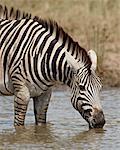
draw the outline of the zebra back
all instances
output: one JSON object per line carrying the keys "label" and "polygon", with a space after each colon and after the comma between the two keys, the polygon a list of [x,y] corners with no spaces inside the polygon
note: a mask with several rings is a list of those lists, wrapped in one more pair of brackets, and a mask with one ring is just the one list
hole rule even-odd
{"label": "zebra back", "polygon": [[[37,16],[33,16],[29,13],[27,13],[23,12],[18,9],[14,9],[13,7],[10,9],[9,9],[5,6],[0,5],[0,19],[18,20],[25,19],[31,19],[40,24],[45,28],[49,28],[52,35],[53,29],[57,30],[55,31],[57,36],[58,39],[58,37],[64,41],[66,39],[68,45],[70,46],[66,51],[70,51],[71,54],[76,56],[75,57],[77,60],[77,58],[79,59],[81,58],[84,62],[86,67],[90,70],[91,62],[90,57],[88,55],[86,50],[77,43],[79,42],[75,42],[72,38],[72,37],[67,34],[68,33],[64,31],[62,27],[57,24],[57,22],[50,19],[46,20],[41,18]],[[70,47],[72,47],[72,51],[71,52]],[[84,57],[85,59],[85,60],[83,59]],[[82,59],[81,57],[82,55]]]}
{"label": "zebra back", "polygon": [[33,16],[29,13],[23,12],[18,9],[14,9],[13,7],[10,9],[8,9],[5,5],[4,8],[1,4],[0,7],[0,19],[8,19],[13,20],[13,19],[17,20],[22,19],[29,19]]}
{"label": "zebra back", "polygon": [[[32,16],[31,13],[29,13],[22,11],[18,9],[16,9],[12,7],[9,9],[8,7],[4,6],[3,7],[0,3],[0,19],[16,20],[25,19],[33,19],[33,20],[38,22],[44,26],[42,27],[46,27],[45,28],[49,26],[53,26],[53,28],[56,27],[58,28],[58,26],[56,22],[49,19],[50,20],[44,20],[40,18],[37,16]],[[59,28],[59,30],[61,29],[63,28]]]}

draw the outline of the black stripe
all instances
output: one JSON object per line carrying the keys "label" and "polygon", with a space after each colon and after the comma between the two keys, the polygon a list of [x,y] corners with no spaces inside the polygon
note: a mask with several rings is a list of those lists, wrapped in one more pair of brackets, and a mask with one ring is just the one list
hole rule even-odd
{"label": "black stripe", "polygon": [[[79,100],[83,100],[88,102],[89,104],[89,100],[88,100],[86,99],[88,98],[88,99],[89,99],[86,95],[84,93],[80,93],[80,97],[76,98]],[[87,97],[87,98],[84,98],[81,96],[83,96]]]}
{"label": "black stripe", "polygon": [[55,39],[53,40],[52,40],[47,50],[47,63],[46,61],[47,65],[46,64],[47,68],[47,72],[50,79],[51,79],[50,70],[49,66],[49,62],[51,55],[53,49],[55,45],[58,41],[59,40]]}
{"label": "black stripe", "polygon": [[18,66],[19,72],[19,77],[20,75],[23,79],[27,79],[23,76],[22,72],[21,68],[22,67]]}
{"label": "black stripe", "polygon": [[73,42],[72,38],[68,37],[68,47],[67,51],[69,52],[71,47],[71,43]]}
{"label": "black stripe", "polygon": [[[19,109],[18,105],[19,106],[20,104],[20,108],[23,110],[25,109],[21,108],[21,106],[26,106],[26,104],[21,103],[15,100],[14,103],[18,104],[16,105],[18,106],[14,107]],[[21,102],[21,99],[24,103],[24,99],[22,99],[18,97],[15,98],[20,99]]]}
{"label": "black stripe", "polygon": [[[34,72],[37,79],[44,85],[48,87],[52,86],[50,85],[49,85],[42,81],[39,75],[37,65],[38,67],[38,61],[39,55],[35,54],[37,55],[35,56],[33,62],[34,60]],[[43,89],[41,89],[44,91],[47,91]],[[41,73],[43,73],[42,71]]]}
{"label": "black stripe", "polygon": [[[0,26],[2,30],[2,27],[9,25],[11,25],[9,23],[13,21],[10,20],[1,20],[0,22]],[[1,23],[2,23],[2,24],[1,25]],[[7,27],[5,27],[5,28],[6,28]]]}
{"label": "black stripe", "polygon": [[1,91],[0,92],[1,95],[7,95]]}
{"label": "black stripe", "polygon": [[[5,28],[1,31],[1,36],[5,34],[5,32],[10,25],[11,24],[7,24],[6,26],[5,24]],[[0,29],[2,29],[1,25],[0,24]]]}
{"label": "black stripe", "polygon": [[22,58],[23,65],[23,69],[26,76],[27,76],[27,71],[25,65],[26,67],[25,60],[25,54],[23,60]]}
{"label": "black stripe", "polygon": [[46,54],[45,54],[41,62],[41,72],[45,80],[49,82],[49,80],[46,75],[45,68],[46,68],[46,64],[45,60],[46,58]]}
{"label": "black stripe", "polygon": [[51,63],[52,67],[52,71],[53,77],[56,81],[57,77],[56,79],[57,73],[58,68],[56,68],[56,62],[58,58],[60,52],[58,47],[58,49],[56,51],[52,60],[52,65]]}
{"label": "black stripe", "polygon": [[61,70],[65,68],[62,68],[62,64],[65,57],[65,53],[64,52],[60,59],[58,67],[59,73],[59,80],[61,81],[63,82],[64,81],[64,78],[63,81],[62,80],[62,76],[63,76],[65,75],[61,72],[64,70]]}
{"label": "black stripe", "polygon": [[50,36],[52,36],[53,31],[53,27],[54,26],[50,27],[50,33],[47,35],[46,36],[43,41],[39,48],[40,51],[38,51],[42,54],[43,49],[46,43]]}
{"label": "black stripe", "polygon": [[[24,44],[22,49],[24,50],[29,40],[31,38],[30,42],[29,43],[33,42],[34,37],[38,31],[42,29],[42,27],[41,27],[34,31],[34,29],[38,26],[40,25],[38,24],[39,25],[35,25],[30,32],[26,41]],[[33,47],[33,49],[32,54],[33,54],[35,47]],[[24,53],[26,53],[27,49],[26,47],[26,51],[24,51]],[[22,52],[21,50],[21,56],[23,52]],[[33,34],[31,37],[32,32]],[[34,46],[36,46],[35,44]],[[28,45],[29,47],[29,44]]]}
{"label": "black stripe", "polygon": [[[16,40],[20,32],[23,27],[28,21],[29,20],[25,20],[24,24],[21,26],[20,27],[12,40],[5,53],[3,62],[4,70],[4,75],[5,75],[7,63],[7,59],[8,59],[9,52],[11,49],[11,48]],[[16,50],[15,53],[17,53]],[[12,27],[13,27],[13,26],[12,25]],[[10,32],[10,31],[9,30],[9,32]],[[5,77],[4,78],[5,80]]]}
{"label": "black stripe", "polygon": [[[16,74],[12,76],[12,80],[17,80],[17,81],[21,81],[21,79],[18,77],[16,75],[18,74]],[[18,75],[19,75],[19,74]]]}
{"label": "black stripe", "polygon": [[[6,33],[3,38],[1,42],[1,48],[2,46],[2,45],[9,35],[10,33],[20,22],[21,21],[17,20]],[[13,39],[16,40],[16,39],[17,38]],[[13,44],[13,43],[12,42],[12,44]]]}
{"label": "black stripe", "polygon": [[36,39],[35,44],[34,42],[33,50],[34,50],[36,46],[39,42],[41,38],[48,30],[48,26],[46,26],[45,30],[40,33]]}
{"label": "black stripe", "polygon": [[72,52],[71,54],[73,57],[74,53],[75,52],[76,52],[75,46],[76,48],[76,43],[75,43],[73,44],[72,45]]}
{"label": "black stripe", "polygon": [[73,78],[72,77],[72,72],[70,66],[67,68],[67,77]]}
{"label": "black stripe", "polygon": [[64,65],[63,71],[64,75],[63,83],[64,83],[68,84],[66,82],[67,78],[66,74],[67,64],[67,60]]}
{"label": "black stripe", "polygon": [[[15,59],[20,47],[22,43],[22,42],[26,36],[27,33],[30,27],[34,22],[31,22],[27,27],[24,32],[16,48],[16,50],[15,50],[10,62],[9,67],[10,69],[12,64],[13,63],[13,61],[15,65],[18,61],[19,63],[19,59],[22,57],[18,57],[20,58],[15,61],[17,62],[14,62],[14,59]],[[20,54],[20,56],[21,56],[23,52],[23,48]],[[31,31],[32,31],[32,30],[31,29]],[[31,32],[30,31],[30,33],[31,33]],[[30,34],[29,33],[29,35],[30,35]]]}
{"label": "black stripe", "polygon": [[91,106],[92,108],[92,105],[88,103],[84,103],[80,106],[82,107],[87,106]]}
{"label": "black stripe", "polygon": [[33,68],[31,68],[31,62],[32,64],[31,59],[33,59],[30,54],[30,51],[28,51],[27,55],[28,53],[28,64],[29,74],[31,77],[33,81],[39,88],[43,90],[40,86],[36,81],[34,77],[32,72]]}
{"label": "black stripe", "polygon": [[[56,66],[56,62],[59,55],[59,54],[64,47],[67,39],[65,34],[63,37],[63,42],[61,46],[59,47],[58,48],[55,53],[52,61],[52,69],[53,77],[56,81],[57,72],[56,68],[57,70]],[[60,79],[61,82],[62,77],[60,73],[60,77],[59,75]],[[59,68],[61,68],[60,65]],[[59,42],[59,41],[58,40],[58,42]]]}

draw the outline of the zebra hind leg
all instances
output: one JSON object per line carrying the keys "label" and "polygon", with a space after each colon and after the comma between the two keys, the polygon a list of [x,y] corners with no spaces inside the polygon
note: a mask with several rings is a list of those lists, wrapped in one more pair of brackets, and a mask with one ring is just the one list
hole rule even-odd
{"label": "zebra hind leg", "polygon": [[30,97],[29,91],[27,87],[23,86],[21,87],[20,88],[20,89],[15,90],[18,92],[15,92],[14,105],[14,125],[17,126],[23,126],[24,124],[25,117],[27,109],[28,104]]}
{"label": "zebra hind leg", "polygon": [[49,103],[51,95],[51,91],[52,93],[51,89],[45,92],[41,95],[38,97],[34,97],[33,99],[34,107],[35,121],[36,125],[43,124],[41,123],[46,123],[46,117]]}

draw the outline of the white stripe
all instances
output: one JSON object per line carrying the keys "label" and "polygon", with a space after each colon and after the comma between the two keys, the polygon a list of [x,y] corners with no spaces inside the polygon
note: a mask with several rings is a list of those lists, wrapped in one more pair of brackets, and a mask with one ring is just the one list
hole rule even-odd
{"label": "white stripe", "polygon": [[[0,30],[0,36],[1,34],[0,39],[0,44],[2,40],[8,31],[13,25],[16,21],[15,20],[13,21],[2,27]],[[2,31],[6,28],[6,26],[8,26],[8,24],[9,24],[9,25],[2,35],[1,36]],[[15,31],[15,29],[13,29],[14,31],[12,31],[12,33]],[[11,32],[9,33],[11,34]]]}
{"label": "white stripe", "polygon": [[[55,39],[56,35],[56,32],[53,32],[53,33],[48,39],[46,42],[46,43],[42,51],[41,57],[40,57],[39,61],[38,65],[39,63],[38,68],[39,75],[40,75],[42,80],[47,84],[49,83],[46,81],[45,80],[41,73],[42,69],[41,71],[41,62],[45,54],[45,53],[47,50],[51,42]],[[50,78],[48,76],[47,73],[46,74],[48,79]],[[41,39],[40,38],[40,43],[42,43]],[[49,32],[50,32],[50,31],[49,30]],[[43,40],[43,39],[42,38],[42,40]],[[50,69],[51,69],[51,68],[50,67]],[[46,70],[47,72],[47,69]]]}

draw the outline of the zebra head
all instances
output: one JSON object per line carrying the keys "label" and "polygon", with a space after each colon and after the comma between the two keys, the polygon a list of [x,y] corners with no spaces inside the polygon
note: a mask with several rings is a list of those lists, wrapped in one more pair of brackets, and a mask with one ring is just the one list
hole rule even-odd
{"label": "zebra head", "polygon": [[[88,68],[85,64],[85,58],[83,61],[75,59],[68,53],[66,54],[67,58],[67,60],[69,63],[73,71],[71,89],[72,87],[72,96],[71,101],[73,105],[73,106],[82,116],[88,123],[90,128],[100,128],[104,126],[105,122],[104,116],[100,102],[100,97],[101,83],[99,78],[95,73],[97,65],[97,58],[96,53],[92,50],[90,50],[86,56],[87,57],[88,57],[91,62],[91,64]],[[83,59],[83,55],[82,58]]]}

